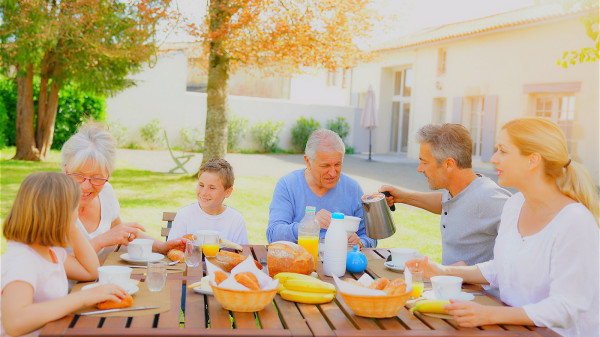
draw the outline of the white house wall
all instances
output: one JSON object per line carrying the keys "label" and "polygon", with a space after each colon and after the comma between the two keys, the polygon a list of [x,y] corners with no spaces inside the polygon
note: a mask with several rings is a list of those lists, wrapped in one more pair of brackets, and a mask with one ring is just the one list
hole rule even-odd
{"label": "white house wall", "polygon": [[[359,67],[354,73],[354,83],[363,83],[354,87],[353,94],[366,91],[369,83],[378,84],[379,124],[385,126],[377,136],[376,152],[389,152],[391,114],[392,68],[412,65],[414,72],[414,86],[412,90],[410,130],[408,157],[418,158],[418,147],[413,136],[418,128],[432,121],[433,98],[446,97],[446,122],[451,122],[454,97],[481,95],[498,95],[496,130],[496,135],[504,123],[515,118],[532,115],[530,94],[524,93],[524,85],[550,83],[581,82],[581,90],[575,94],[577,121],[576,127],[582,138],[578,143],[578,153],[573,157],[578,157],[588,169],[598,185],[598,167],[599,147],[598,128],[599,124],[598,85],[599,63],[583,63],[565,69],[556,65],[557,59],[561,57],[564,51],[576,50],[591,45],[592,41],[586,36],[583,24],[576,18],[572,18],[474,36],[416,48],[408,48],[386,53],[382,61]],[[437,77],[437,62],[438,48],[446,48],[446,73],[442,77]],[[491,168],[491,164],[475,162],[480,167]]]}

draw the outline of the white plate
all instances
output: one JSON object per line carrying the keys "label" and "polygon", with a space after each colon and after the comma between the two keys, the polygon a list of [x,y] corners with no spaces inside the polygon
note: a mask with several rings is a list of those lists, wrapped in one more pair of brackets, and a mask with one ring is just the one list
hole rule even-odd
{"label": "white plate", "polygon": [[[131,284],[124,289],[129,295],[132,295],[139,291],[139,287],[135,285]],[[94,283],[83,286],[81,290],[85,290],[90,289],[96,287],[100,285],[99,283]]]}
{"label": "white plate", "polygon": [[404,268],[405,267],[399,267],[395,265],[388,261],[386,261],[385,263],[384,261],[384,266],[394,271],[399,272],[403,272]]}
{"label": "white plate", "polygon": [[200,287],[197,287],[193,288],[193,291],[200,294],[203,294],[212,296],[213,294],[212,288],[210,289],[205,289],[199,286]]}
{"label": "white plate", "polygon": [[129,257],[129,253],[125,253],[121,255],[120,254],[120,258],[128,262],[133,263],[139,263],[156,262],[162,260],[164,257],[164,255],[159,253],[152,253],[148,259],[136,259]]}
{"label": "white plate", "polygon": [[[474,299],[474,295],[470,293],[466,292],[462,292],[455,298],[453,298],[453,300],[462,301],[470,301]],[[429,300],[436,300],[436,298],[433,290],[429,290],[422,293],[422,297]]]}

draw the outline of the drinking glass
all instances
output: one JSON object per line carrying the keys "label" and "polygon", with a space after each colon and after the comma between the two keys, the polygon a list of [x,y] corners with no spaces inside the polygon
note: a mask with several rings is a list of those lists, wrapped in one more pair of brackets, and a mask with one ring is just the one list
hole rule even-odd
{"label": "drinking glass", "polygon": [[325,245],[325,239],[324,237],[320,237],[319,239],[318,248],[318,254],[319,260],[323,261]]}
{"label": "drinking glass", "polygon": [[152,292],[158,292],[162,290],[166,282],[167,272],[167,263],[164,261],[156,261],[154,262],[148,262],[147,267],[147,274],[145,282],[148,288]]}
{"label": "drinking glass", "polygon": [[186,244],[185,252],[184,257],[185,262],[188,267],[197,267],[200,263],[202,259],[202,253],[201,246],[199,245],[194,244],[194,242],[190,241],[189,240]]}
{"label": "drinking glass", "polygon": [[213,233],[209,233],[205,234],[203,239],[202,246],[203,252],[206,257],[215,257],[219,250],[219,235],[218,231]]}

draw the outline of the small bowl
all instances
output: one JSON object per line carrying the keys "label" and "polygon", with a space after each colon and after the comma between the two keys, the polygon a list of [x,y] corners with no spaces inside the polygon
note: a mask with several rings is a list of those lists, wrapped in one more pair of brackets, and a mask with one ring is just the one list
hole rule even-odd
{"label": "small bowl", "polygon": [[360,222],[361,222],[361,218],[352,216],[345,216],[343,220],[345,229],[349,234],[355,233],[358,230]]}
{"label": "small bowl", "polygon": [[397,316],[405,305],[410,296],[411,292],[408,292],[403,294],[390,296],[375,296],[355,295],[339,292],[345,302],[355,315],[364,317],[377,318],[385,318]]}
{"label": "small bowl", "polygon": [[239,312],[254,312],[263,310],[273,299],[277,292],[277,289],[270,290],[246,291],[220,288],[211,284],[214,296],[224,309]]}

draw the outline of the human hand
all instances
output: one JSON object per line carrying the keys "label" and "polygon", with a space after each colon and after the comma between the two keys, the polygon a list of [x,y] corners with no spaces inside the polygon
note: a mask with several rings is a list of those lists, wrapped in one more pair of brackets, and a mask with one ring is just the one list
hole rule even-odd
{"label": "human hand", "polygon": [[126,223],[121,223],[111,228],[110,230],[103,234],[104,246],[110,246],[118,244],[127,245],[136,238],[138,234],[138,230],[145,232],[145,228],[139,224],[134,222],[130,222]]}
{"label": "human hand", "polygon": [[443,307],[450,315],[454,316],[454,320],[462,327],[474,327],[493,323],[490,317],[493,317],[491,308],[471,301],[458,301],[450,300],[450,304],[446,305]]}
{"label": "human hand", "polygon": [[385,192],[389,192],[390,196],[385,198],[387,203],[390,208],[396,202],[397,202],[398,195],[401,193],[399,189],[393,187],[388,185],[382,185],[378,191],[378,192],[382,193]]}
{"label": "human hand", "polygon": [[427,255],[423,258],[417,258],[406,261],[406,266],[413,272],[417,271],[418,272],[423,272],[423,277],[428,278],[434,276],[443,274],[443,266],[433,261],[429,261]]}
{"label": "human hand", "polygon": [[82,301],[84,306],[90,306],[95,304],[101,302],[109,300],[118,302],[125,298],[127,294],[122,288],[114,284],[104,284],[87,290],[83,290],[79,292],[83,297]]}
{"label": "human hand", "polygon": [[160,253],[165,254],[172,249],[177,249],[183,251],[185,251],[186,243],[191,240],[189,240],[186,238],[181,237],[179,238],[174,239],[164,242],[163,241],[161,246],[156,249]]}
{"label": "human hand", "polygon": [[358,245],[362,247],[362,244],[359,237],[356,233],[352,233],[352,234],[348,236],[348,244],[353,245],[351,246]]}
{"label": "human hand", "polygon": [[322,209],[317,212],[315,216],[315,220],[320,226],[320,227],[327,230],[331,222],[331,215],[332,213],[324,209]]}

